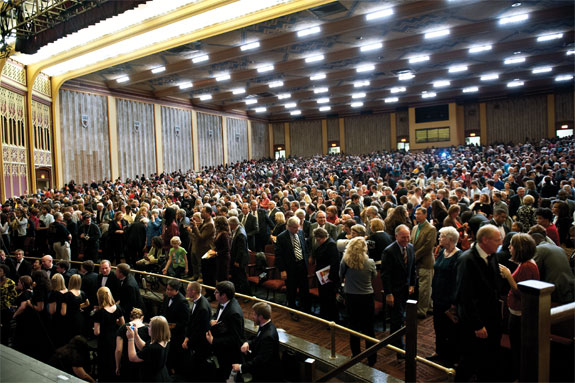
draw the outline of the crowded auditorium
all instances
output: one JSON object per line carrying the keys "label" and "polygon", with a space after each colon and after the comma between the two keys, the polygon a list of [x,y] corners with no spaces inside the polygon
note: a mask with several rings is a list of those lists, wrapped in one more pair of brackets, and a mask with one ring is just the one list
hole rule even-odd
{"label": "crowded auditorium", "polygon": [[573,382],[575,353],[575,149],[574,130],[575,6],[572,0],[97,0],[5,0],[0,3],[0,327],[0,381],[5,382],[503,382]]}

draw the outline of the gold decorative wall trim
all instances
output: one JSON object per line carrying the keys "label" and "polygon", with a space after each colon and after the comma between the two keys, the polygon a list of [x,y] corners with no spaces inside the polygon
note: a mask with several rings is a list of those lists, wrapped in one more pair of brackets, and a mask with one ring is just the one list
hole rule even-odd
{"label": "gold decorative wall trim", "polygon": [[9,59],[8,59],[5,64],[2,70],[1,74],[3,78],[10,79],[26,87],[26,74],[25,67],[21,64]]}
{"label": "gold decorative wall trim", "polygon": [[33,91],[45,96],[49,98],[51,98],[51,85],[49,76],[43,73],[40,73],[36,78],[32,87]]}

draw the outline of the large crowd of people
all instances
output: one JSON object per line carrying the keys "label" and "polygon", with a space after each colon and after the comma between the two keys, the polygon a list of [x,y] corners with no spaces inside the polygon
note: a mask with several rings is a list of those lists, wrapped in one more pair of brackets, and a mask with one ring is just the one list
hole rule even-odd
{"label": "large crowd of people", "polygon": [[[252,295],[247,276],[249,252],[274,252],[275,266],[286,285],[287,306],[311,313],[310,270],[328,270],[325,280],[314,280],[319,292],[319,317],[340,322],[367,335],[374,335],[374,279],[381,278],[392,333],[404,323],[406,300],[417,298],[419,319],[433,315],[437,353],[428,357],[456,367],[460,379],[497,380],[501,333],[510,333],[514,375],[519,371],[521,296],[516,283],[534,278],[555,284],[554,304],[574,301],[573,251],[575,208],[575,142],[571,137],[516,145],[462,146],[414,152],[397,151],[359,155],[336,155],[252,161],[191,171],[79,184],[71,181],[60,190],[49,190],[4,201],[0,218],[0,279],[2,299],[2,342],[40,360],[50,362],[87,380],[94,380],[87,369],[86,338],[98,338],[98,381],[164,380],[173,375],[188,379],[225,381],[230,375],[250,372],[256,381],[280,380],[277,337],[269,305],[254,305],[252,316],[265,336],[246,343],[243,332],[243,314],[234,292]],[[190,279],[186,294],[177,281],[169,281],[159,316],[148,319],[132,268]],[[503,326],[498,299],[508,294],[508,326]],[[352,335],[350,342],[353,355],[360,353],[360,340]],[[215,288],[203,296],[198,281]],[[346,312],[341,312],[337,294],[345,298]],[[70,266],[70,260],[83,262],[77,270]],[[219,303],[213,316],[208,302]],[[208,376],[190,371],[217,371]],[[367,362],[373,366],[378,355],[372,355]],[[32,263],[25,256],[41,258]]]}

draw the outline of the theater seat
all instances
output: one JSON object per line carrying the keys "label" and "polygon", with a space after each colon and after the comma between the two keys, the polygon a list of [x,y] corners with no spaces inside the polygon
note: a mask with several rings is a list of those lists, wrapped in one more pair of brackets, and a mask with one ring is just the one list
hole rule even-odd
{"label": "theater seat", "polygon": [[269,299],[269,294],[271,290],[272,293],[272,299],[275,300],[275,292],[286,292],[285,280],[281,278],[281,275],[279,271],[275,266],[275,256],[273,255],[266,254],[266,258],[267,264],[266,270],[268,274],[269,279],[263,282],[261,286],[266,289],[267,293],[266,300]]}

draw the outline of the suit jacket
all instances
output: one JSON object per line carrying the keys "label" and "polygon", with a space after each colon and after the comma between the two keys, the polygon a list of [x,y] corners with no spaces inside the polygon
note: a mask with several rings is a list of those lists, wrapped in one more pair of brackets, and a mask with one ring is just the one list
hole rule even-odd
{"label": "suit jacket", "polygon": [[[494,219],[492,219],[488,221],[483,223],[481,226],[483,226],[489,224],[493,225],[497,227],[499,227],[497,223],[496,223]],[[505,234],[505,235],[509,233],[510,231],[510,227],[504,224],[503,226]]]}
{"label": "suit jacket", "polygon": [[371,234],[368,238],[368,241],[373,241],[373,246],[368,242],[368,250],[370,259],[371,257],[374,261],[381,260],[383,253],[384,249],[388,246],[393,243],[393,240],[389,234],[383,231]]}
{"label": "suit jacket", "polygon": [[230,255],[232,264],[238,262],[241,269],[245,269],[245,268],[249,262],[249,253],[246,233],[244,228],[240,225],[237,229],[231,243]]}
{"label": "suit jacket", "polygon": [[272,229],[276,224],[275,215],[277,212],[281,212],[281,210],[277,207],[276,207],[270,211],[267,212],[268,217],[269,217],[273,224]]}
{"label": "suit jacket", "polygon": [[281,369],[281,364],[279,354],[279,336],[275,325],[271,321],[259,328],[257,334],[247,342],[251,353],[252,358],[241,365],[242,373],[251,373],[254,382],[276,382],[283,381],[283,375]]}
{"label": "suit jacket", "polygon": [[134,277],[130,274],[125,278],[123,282],[119,281],[120,284],[119,293],[120,306],[123,310],[126,321],[129,323],[130,313],[133,308],[139,308],[144,310],[144,304],[141,296],[139,287]]}
{"label": "suit jacket", "polygon": [[[108,276],[105,286],[109,288],[115,300],[119,300],[119,282],[114,272],[112,271],[111,271]],[[102,285],[103,276],[102,274],[98,274],[97,289],[98,289],[103,286]],[[96,304],[97,306],[97,303],[93,303]]]}
{"label": "suit jacket", "polygon": [[[243,224],[244,227],[248,238],[251,237],[255,236],[259,231],[259,226],[257,217],[252,214],[248,214],[245,224]],[[243,222],[244,216],[240,215],[239,219],[241,224]]]}
{"label": "suit jacket", "polygon": [[[29,275],[31,275],[32,270],[32,266],[28,260],[23,259],[21,262],[20,267],[16,271],[17,263],[15,259],[14,258],[13,263],[14,277],[17,278],[12,280],[16,283],[17,283],[20,276]],[[53,271],[54,273],[55,271],[55,267]]]}
{"label": "suit jacket", "polygon": [[170,324],[175,324],[175,327],[171,329],[172,346],[180,347],[184,340],[186,327],[189,317],[190,308],[188,302],[182,294],[179,291],[172,299],[172,305],[169,304],[171,297],[166,296],[162,304],[160,312]]}
{"label": "suit jacket", "polygon": [[339,253],[336,242],[331,238],[328,237],[327,241],[321,245],[317,247],[314,253],[314,258],[316,262],[316,270],[322,269],[327,266],[330,266],[329,279],[337,286],[339,286],[339,266],[340,264]]}
{"label": "suit jacket", "polygon": [[211,308],[209,303],[205,297],[202,294],[197,301],[193,310],[190,309],[190,313],[188,321],[186,325],[185,335],[189,340],[188,345],[189,349],[193,350],[197,356],[208,356],[209,352],[210,346],[206,338],[206,334],[210,328]]}
{"label": "suit jacket", "polygon": [[[277,236],[275,247],[275,264],[279,271],[287,271],[288,276],[295,270],[296,264],[296,260],[289,230],[286,230]],[[301,230],[297,234],[300,241],[300,246],[302,250],[303,260],[307,266],[308,260],[308,254],[307,254],[304,236]]]}
{"label": "suit jacket", "polygon": [[[220,368],[230,371],[232,363],[241,363],[242,359],[241,346],[244,340],[244,319],[241,307],[234,297],[228,303],[219,318],[218,323],[210,328],[214,337],[212,345],[213,350],[220,363]],[[220,308],[219,304],[213,318],[216,319]]]}
{"label": "suit jacket", "polygon": [[517,211],[521,205],[521,200],[518,194],[517,194],[510,198],[509,203],[509,214],[512,218],[513,217],[517,214]]}
{"label": "suit jacket", "polygon": [[99,275],[94,272],[90,272],[82,275],[82,284],[81,289],[85,292],[88,299],[90,303],[90,307],[95,306],[93,305],[98,305],[97,296],[97,291],[100,286],[98,283],[99,279]]}
{"label": "suit jacket", "polygon": [[459,257],[458,262],[456,284],[456,302],[461,323],[467,330],[478,330],[486,326],[489,335],[493,331],[497,334],[499,331],[501,312],[499,302],[499,288],[502,281],[500,275],[498,262],[496,257],[493,255],[487,264],[480,256],[476,244]]}
{"label": "suit jacket", "polygon": [[408,244],[406,248],[407,254],[407,264],[404,262],[400,247],[396,240],[395,241],[383,251],[382,262],[382,278],[384,293],[387,295],[392,294],[396,297],[402,297],[407,300],[408,294],[408,290],[410,286],[415,286],[416,281],[415,258],[413,244]]}
{"label": "suit jacket", "polygon": [[192,230],[196,238],[196,244],[195,248],[197,253],[200,257],[204,255],[210,249],[214,248],[215,232],[215,228],[214,223],[210,221],[201,225],[199,228],[192,224]]}
{"label": "suit jacket", "polygon": [[555,285],[555,289],[551,295],[552,302],[558,302],[563,304],[573,302],[575,294],[575,278],[569,264],[569,260],[565,255],[564,249],[555,245],[545,242],[541,242],[536,248],[536,252],[534,259],[538,266],[540,273],[541,280]]}
{"label": "suit jacket", "polygon": [[259,236],[264,238],[269,239],[270,234],[271,230],[275,225],[268,215],[266,210],[262,209],[257,209],[257,213],[258,225],[259,229],[258,234]]}
{"label": "suit jacket", "polygon": [[[309,240],[309,248],[313,254],[317,246],[317,244],[314,237],[313,236],[313,231],[319,227],[319,224],[316,222],[310,225],[309,230],[308,236]],[[328,233],[329,237],[330,237],[335,240],[337,238],[338,230],[336,226],[328,222],[326,222],[324,226],[324,228]]]}
{"label": "suit jacket", "polygon": [[57,273],[56,268],[54,265],[49,269],[42,268],[42,270],[45,270],[48,274],[49,279],[50,279]]}
{"label": "suit jacket", "polygon": [[411,233],[411,243],[413,244],[415,253],[416,268],[433,269],[434,265],[434,261],[433,251],[436,243],[437,231],[434,226],[427,221],[422,224],[416,239],[416,236],[419,225],[414,226]]}

